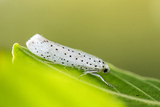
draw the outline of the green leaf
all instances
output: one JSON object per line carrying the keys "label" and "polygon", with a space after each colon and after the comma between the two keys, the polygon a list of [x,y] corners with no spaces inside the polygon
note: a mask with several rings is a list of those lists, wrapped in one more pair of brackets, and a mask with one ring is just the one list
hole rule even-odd
{"label": "green leaf", "polygon": [[108,86],[104,83],[98,78],[88,74],[78,79],[78,77],[84,72],[77,69],[73,69],[69,67],[64,68],[64,66],[52,63],[45,60],[33,54],[26,48],[16,43],[13,46],[12,55],[13,53],[13,59],[14,66],[3,60],[4,63],[0,63],[2,70],[0,78],[0,96],[2,96],[0,100],[1,101],[0,106],[4,107],[7,106],[24,106],[22,107],[37,106],[47,107],[54,106],[72,106],[76,107],[78,106],[107,107],[124,107],[125,105],[129,107],[160,107],[160,81],[155,79],[147,78],[134,74],[128,71],[122,70],[116,67],[111,64],[109,64],[111,71],[109,74],[100,74],[107,82],[115,87],[113,88]]}
{"label": "green leaf", "polygon": [[[85,75],[78,79],[78,77],[84,72],[77,69],[73,69],[69,67],[64,68],[64,66],[51,63],[46,63],[46,60],[43,59],[33,54],[27,49],[24,47],[20,46],[17,44],[15,44],[15,48],[19,49],[19,51],[14,51],[13,49],[13,53],[15,56],[16,60],[13,61],[20,61],[20,63],[26,63],[26,60],[29,65],[35,66],[38,62],[38,67],[45,68],[44,66],[47,66],[47,68],[51,68],[51,70],[57,73],[60,72],[60,73],[65,75],[69,78],[73,78],[74,80],[73,79],[74,82],[81,81],[79,82],[84,83],[88,86],[92,86],[90,87],[95,88],[104,93],[104,92],[110,94],[111,96],[115,96],[125,102],[125,104],[129,106],[129,107],[134,106],[140,106],[140,107],[145,105],[146,107],[155,106],[160,106],[160,82],[159,80],[146,78],[139,76],[128,71],[123,70],[119,69],[114,66],[110,64],[109,64],[111,71],[109,74],[101,74],[102,77],[110,84],[116,87],[113,88],[108,86],[98,78],[91,75]],[[110,103],[111,105],[116,104],[115,101],[109,101],[110,97],[106,96],[103,98],[100,96],[103,100],[104,98],[108,105]],[[99,100],[98,96],[95,101],[99,101]],[[81,98],[83,99],[88,100],[88,98]],[[95,95],[96,91],[93,92]],[[74,83],[77,84],[81,84],[79,83]],[[57,78],[61,78],[63,77],[59,77]],[[63,79],[64,81],[67,79]],[[78,90],[82,90],[81,88]],[[91,90],[93,91],[93,89],[89,89]],[[79,95],[76,96],[79,97]],[[24,59],[25,56],[25,61]],[[70,87],[69,90],[71,89]]]}

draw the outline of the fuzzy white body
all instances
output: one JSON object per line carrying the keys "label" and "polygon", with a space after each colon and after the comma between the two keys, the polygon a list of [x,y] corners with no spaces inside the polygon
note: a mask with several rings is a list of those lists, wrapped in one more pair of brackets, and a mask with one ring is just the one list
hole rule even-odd
{"label": "fuzzy white body", "polygon": [[112,87],[114,87],[110,85],[99,75],[95,73],[102,71],[106,73],[106,72],[108,73],[109,72],[109,68],[107,64],[102,60],[94,56],[87,53],[70,48],[53,42],[48,40],[42,36],[38,34],[37,34],[32,37],[26,43],[27,46],[30,51],[38,56],[55,63],[60,64],[66,66],[74,67],[80,69],[84,70],[85,71],[83,75],[89,73],[100,78],[104,82],[108,85]]}
{"label": "fuzzy white body", "polygon": [[40,35],[39,34],[35,34],[30,40],[29,39],[26,43],[27,46],[30,51],[38,56],[50,61],[54,62],[58,64],[61,64],[65,66],[76,67],[74,68],[82,69],[86,71],[100,71],[104,69],[105,69],[106,65],[102,60],[92,55],[67,47],[53,42],[48,40]]}

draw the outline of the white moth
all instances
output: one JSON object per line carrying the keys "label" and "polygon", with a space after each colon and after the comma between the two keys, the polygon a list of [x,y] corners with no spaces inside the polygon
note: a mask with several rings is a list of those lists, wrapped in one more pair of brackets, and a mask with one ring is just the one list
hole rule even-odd
{"label": "white moth", "polygon": [[27,46],[30,51],[38,56],[50,61],[52,61],[52,62],[66,66],[73,67],[84,70],[85,71],[81,76],[86,74],[89,73],[93,75],[98,77],[109,86],[114,87],[110,85],[98,74],[96,73],[101,72],[107,73],[111,71],[110,70],[107,64],[102,60],[94,56],[87,53],[76,50],[50,41],[38,34],[35,34],[34,36],[29,39],[26,43]]}

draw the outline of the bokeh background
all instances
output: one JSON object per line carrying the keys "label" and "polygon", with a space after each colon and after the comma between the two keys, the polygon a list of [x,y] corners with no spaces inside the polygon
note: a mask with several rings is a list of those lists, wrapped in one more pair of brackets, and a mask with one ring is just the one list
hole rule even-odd
{"label": "bokeh background", "polygon": [[25,46],[25,42],[32,36],[37,33],[41,34],[50,40],[70,47],[82,50],[91,54],[95,55],[112,64],[118,67],[134,72],[143,76],[159,78],[160,80],[160,0],[0,0],[0,51],[7,51],[11,53],[12,45],[17,42],[21,45]]}

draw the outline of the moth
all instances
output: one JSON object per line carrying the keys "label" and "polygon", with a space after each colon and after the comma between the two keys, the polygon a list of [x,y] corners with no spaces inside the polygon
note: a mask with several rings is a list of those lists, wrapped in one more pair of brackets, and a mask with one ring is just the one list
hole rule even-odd
{"label": "moth", "polygon": [[42,36],[38,34],[35,34],[34,36],[29,39],[26,43],[27,47],[31,52],[40,57],[55,63],[58,64],[60,64],[66,66],[77,68],[81,70],[84,70],[84,73],[81,75],[80,76],[84,75],[89,74],[99,77],[103,82],[109,86],[113,87],[113,86],[108,84],[99,74],[97,74],[98,72],[109,73],[110,71],[109,67],[103,60],[99,58],[84,52],[80,51],[77,50],[63,45],[61,45],[57,43],[50,41]]}

